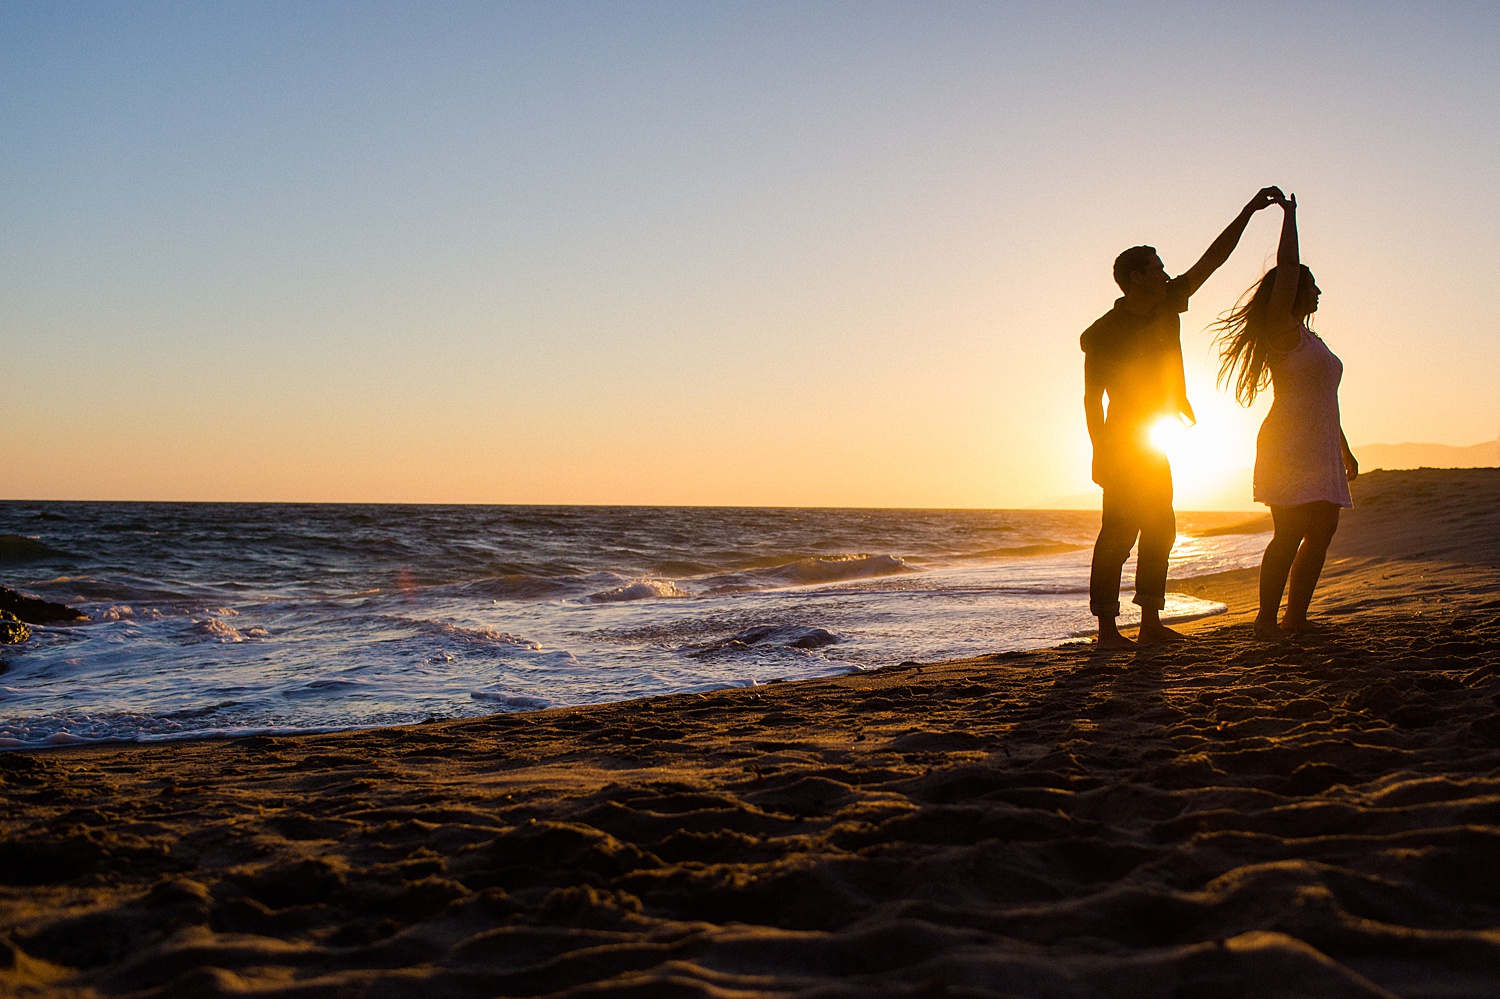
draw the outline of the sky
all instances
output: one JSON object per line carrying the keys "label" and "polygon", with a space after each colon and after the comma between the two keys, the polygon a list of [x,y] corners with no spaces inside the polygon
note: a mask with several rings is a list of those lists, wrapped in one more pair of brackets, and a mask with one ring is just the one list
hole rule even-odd
{"label": "sky", "polygon": [[[0,404],[6,448],[0,498],[981,507],[1091,502],[1078,334],[1114,302],[1110,262],[1126,245],[1155,244],[1172,274],[1186,270],[1259,187],[1273,183],[1298,194],[1303,254],[1324,292],[1315,327],[1346,365],[1340,405],[1350,443],[1479,443],[1500,429],[1500,316],[1490,299],[1500,281],[1500,7],[1492,3],[690,3],[95,3],[3,2],[0,8]],[[1250,504],[1245,476],[1268,397],[1246,412],[1216,388],[1210,325],[1271,264],[1280,220],[1275,209],[1256,215],[1233,258],[1196,295],[1182,325],[1185,362],[1199,424],[1172,444],[1180,507]]]}

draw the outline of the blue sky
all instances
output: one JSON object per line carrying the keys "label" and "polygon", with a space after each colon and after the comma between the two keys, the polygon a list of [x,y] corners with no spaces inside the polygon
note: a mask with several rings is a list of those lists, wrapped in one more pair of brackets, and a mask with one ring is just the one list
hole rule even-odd
{"label": "blue sky", "polygon": [[[1087,488],[1077,333],[1110,304],[1109,261],[1125,244],[1154,242],[1172,271],[1184,270],[1261,183],[1282,183],[1303,201],[1304,253],[1326,291],[1317,326],[1347,364],[1342,398],[1350,440],[1467,443],[1496,436],[1496,322],[1486,298],[1497,276],[1500,9],[1490,4],[637,4],[40,4],[0,3],[0,313],[8,356],[0,413],[23,444],[6,496],[1019,506]],[[1250,464],[1257,419],[1214,395],[1206,325],[1261,272],[1277,227],[1268,212],[1194,303],[1183,336],[1202,439],[1227,467]]]}

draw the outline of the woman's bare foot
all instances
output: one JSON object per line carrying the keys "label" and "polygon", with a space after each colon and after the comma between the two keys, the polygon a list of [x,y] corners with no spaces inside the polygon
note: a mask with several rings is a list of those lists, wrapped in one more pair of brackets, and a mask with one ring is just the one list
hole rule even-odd
{"label": "woman's bare foot", "polygon": [[1186,636],[1160,623],[1153,624],[1142,624],[1138,631],[1136,640],[1137,644],[1146,646],[1170,643],[1185,640]]}
{"label": "woman's bare foot", "polygon": [[1286,632],[1295,633],[1310,630],[1314,627],[1312,626],[1305,616],[1298,617],[1294,617],[1290,615],[1284,615],[1280,623],[1280,629]]}

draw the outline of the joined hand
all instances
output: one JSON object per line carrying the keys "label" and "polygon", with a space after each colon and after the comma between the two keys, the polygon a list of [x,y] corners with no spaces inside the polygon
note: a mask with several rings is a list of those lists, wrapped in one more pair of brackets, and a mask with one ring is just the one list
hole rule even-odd
{"label": "joined hand", "polygon": [[1257,211],[1275,204],[1284,203],[1285,196],[1279,187],[1270,186],[1261,189],[1251,200],[1247,206],[1251,211]]}

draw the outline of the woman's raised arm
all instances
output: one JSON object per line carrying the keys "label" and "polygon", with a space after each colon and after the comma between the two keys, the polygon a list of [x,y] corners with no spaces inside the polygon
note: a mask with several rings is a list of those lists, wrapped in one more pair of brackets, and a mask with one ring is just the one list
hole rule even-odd
{"label": "woman's raised arm", "polygon": [[1295,346],[1296,341],[1292,335],[1296,329],[1298,317],[1293,314],[1301,277],[1295,195],[1289,195],[1281,203],[1285,212],[1277,254],[1276,275],[1268,310],[1267,319],[1273,343],[1284,349]]}

